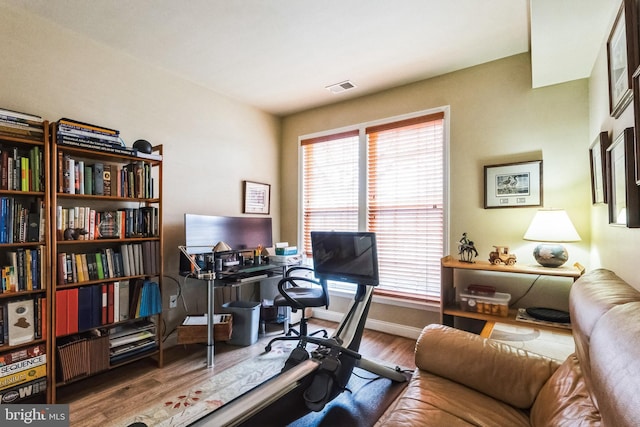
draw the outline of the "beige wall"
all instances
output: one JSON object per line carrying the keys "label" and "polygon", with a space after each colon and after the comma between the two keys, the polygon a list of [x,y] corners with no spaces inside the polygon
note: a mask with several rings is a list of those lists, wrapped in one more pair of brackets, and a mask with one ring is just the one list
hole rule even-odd
{"label": "beige wall", "polygon": [[[488,257],[493,245],[509,245],[520,263],[535,263],[531,254],[534,244],[521,239],[537,208],[483,209],[483,166],[535,159],[543,159],[544,207],[566,208],[582,238],[582,242],[568,245],[571,261],[588,266],[590,241],[590,185],[588,152],[583,148],[589,139],[588,112],[588,81],[584,80],[538,89],[531,89],[531,67],[528,53],[511,57],[369,96],[307,111],[284,118],[282,127],[283,139],[281,179],[282,185],[282,238],[289,241],[296,241],[298,218],[298,136],[334,129],[349,125],[450,105],[450,249],[455,252],[457,242],[463,232],[468,232],[483,259]],[[422,310],[401,310],[374,306],[370,317],[390,322],[398,322],[419,328],[433,318]]]}
{"label": "beige wall", "polygon": [[[602,267],[610,269],[635,287],[640,289],[640,279],[637,273],[638,252],[640,237],[640,230],[608,225],[608,210],[607,205],[592,205],[591,212],[592,242],[591,253],[591,264],[593,268]],[[606,40],[604,40],[594,66],[589,83],[589,96],[590,118],[589,139],[585,141],[581,149],[585,151],[601,131],[607,131],[611,140],[619,135],[625,128],[634,126],[634,113],[633,102],[628,106],[617,120],[609,116],[608,83],[606,48]]]}
{"label": "beige wall", "polygon": [[[37,114],[50,121],[69,117],[118,129],[129,146],[139,137],[164,146],[164,194],[165,272],[178,280],[178,245],[183,243],[183,213],[242,216],[242,179],[270,183],[276,190],[278,185],[279,120],[270,115],[222,96],[85,39],[42,20],[0,7],[0,76],[0,107]],[[189,311],[206,312],[204,285],[195,283],[185,287]],[[274,238],[279,234],[279,207],[278,190],[272,193],[271,215],[274,219]],[[184,317],[183,307],[181,303],[177,308],[166,315],[169,330]],[[176,281],[168,279],[165,283],[165,308],[169,294],[177,294]]]}

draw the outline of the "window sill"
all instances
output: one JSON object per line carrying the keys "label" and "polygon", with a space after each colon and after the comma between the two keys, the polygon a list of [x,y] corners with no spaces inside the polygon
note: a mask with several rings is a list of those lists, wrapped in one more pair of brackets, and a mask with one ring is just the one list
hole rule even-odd
{"label": "window sill", "polygon": [[[384,296],[374,294],[372,300],[373,303],[395,306],[406,308],[424,310],[436,312],[439,312],[440,308],[438,303],[425,301],[411,300],[396,297]],[[329,289],[329,294],[333,296],[352,299],[356,292],[343,289],[334,289]]]}

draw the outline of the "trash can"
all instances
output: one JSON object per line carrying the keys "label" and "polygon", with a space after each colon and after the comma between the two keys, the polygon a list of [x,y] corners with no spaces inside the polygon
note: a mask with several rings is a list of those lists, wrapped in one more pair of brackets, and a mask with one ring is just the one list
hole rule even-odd
{"label": "trash can", "polygon": [[260,312],[261,302],[243,301],[231,301],[222,305],[225,311],[230,312],[233,316],[233,322],[231,338],[228,343],[234,345],[249,346],[255,344],[258,339]]}

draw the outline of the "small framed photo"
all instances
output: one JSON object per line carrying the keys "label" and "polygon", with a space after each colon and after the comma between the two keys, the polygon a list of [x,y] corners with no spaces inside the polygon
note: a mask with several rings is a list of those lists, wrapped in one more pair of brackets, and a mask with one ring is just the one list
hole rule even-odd
{"label": "small framed photo", "polygon": [[635,0],[624,0],[621,6],[610,33],[607,43],[609,94],[610,113],[614,118],[618,118],[630,102],[632,98],[632,75],[638,64],[637,44],[635,35],[637,34],[636,25],[633,21],[635,14]]}
{"label": "small framed photo", "polygon": [[634,129],[630,126],[616,138],[607,150],[606,156],[607,168],[609,175],[608,189],[609,201],[609,223],[613,225],[624,226],[631,228],[640,228],[640,189],[635,182],[633,151]]}
{"label": "small framed photo", "polygon": [[605,157],[606,159],[606,151],[609,145],[609,139],[608,132],[601,132],[592,144],[589,150],[590,154],[591,183],[592,195],[592,204],[606,204],[608,199],[607,192],[607,175]]}
{"label": "small framed photo", "polygon": [[542,160],[533,161],[484,166],[484,181],[485,187],[484,208],[498,208],[542,206]]}
{"label": "small framed photo", "polygon": [[248,181],[244,181],[244,202],[243,213],[264,214],[270,214],[270,184],[259,183]]}

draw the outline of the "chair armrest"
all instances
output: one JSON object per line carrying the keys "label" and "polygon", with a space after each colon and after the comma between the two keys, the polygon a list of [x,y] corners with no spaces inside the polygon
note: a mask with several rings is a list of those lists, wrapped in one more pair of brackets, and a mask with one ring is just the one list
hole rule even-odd
{"label": "chair armrest", "polygon": [[320,286],[320,283],[317,281],[309,278],[303,277],[285,277],[279,281],[277,286],[280,294],[283,297],[290,303],[292,308],[305,308],[298,301],[291,297],[290,293],[287,292],[286,283],[294,287],[300,287],[296,282],[305,282]]}
{"label": "chair armrest", "polygon": [[463,331],[442,325],[433,324],[424,328],[416,344],[416,364],[418,368],[459,383],[521,409],[530,408],[543,385],[560,365],[551,359]]}

